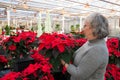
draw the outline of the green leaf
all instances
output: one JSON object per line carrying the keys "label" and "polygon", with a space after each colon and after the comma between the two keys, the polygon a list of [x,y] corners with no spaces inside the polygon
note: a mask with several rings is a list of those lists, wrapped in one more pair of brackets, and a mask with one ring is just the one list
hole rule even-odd
{"label": "green leaf", "polygon": [[58,58],[52,58],[51,57],[50,62],[53,66],[53,71],[57,72],[58,71],[59,71],[61,63],[60,64],[60,59]]}
{"label": "green leaf", "polygon": [[62,53],[60,56],[60,58],[64,60],[65,62],[69,63],[72,59],[72,53]]}
{"label": "green leaf", "polygon": [[10,35],[10,26],[6,25],[5,29],[6,35]]}

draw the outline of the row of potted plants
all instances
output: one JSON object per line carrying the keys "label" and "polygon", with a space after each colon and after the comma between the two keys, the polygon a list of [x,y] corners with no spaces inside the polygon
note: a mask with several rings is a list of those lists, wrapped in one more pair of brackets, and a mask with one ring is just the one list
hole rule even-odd
{"label": "row of potted plants", "polygon": [[[34,60],[33,59],[33,63],[29,63],[30,65],[23,70],[18,73],[19,72],[12,73],[18,75],[26,71],[29,71],[25,73],[29,73],[29,77],[30,75],[36,77],[37,75],[36,79],[33,79],[25,76],[19,78],[23,80],[23,78],[30,80],[40,80],[38,79],[43,77],[40,77],[45,75],[44,74],[48,75],[47,76],[45,80],[50,80],[49,77],[53,80],[53,78],[51,72],[63,72],[65,76],[70,74],[66,74],[66,70],[62,65],[61,67],[60,59],[62,59],[69,63],[72,63],[72,56],[75,50],[76,50],[83,45],[86,41],[86,39],[84,38],[75,38],[71,35],[73,34],[63,34],[51,33],[53,34],[43,33],[40,37],[36,37],[36,33],[32,32],[24,32],[20,33],[17,33],[16,35],[8,37],[1,43],[2,49],[5,50],[5,54],[4,58],[0,57],[0,63],[4,63],[6,65],[11,65],[11,67],[16,59],[22,59],[28,57],[26,56],[31,56]],[[118,65],[120,58],[120,46],[119,42],[120,42],[119,38],[109,38],[106,43],[107,43],[108,48],[109,52],[109,65],[108,65],[105,77],[105,80],[119,80],[120,71],[119,64]],[[46,74],[47,73],[41,70],[44,68],[44,70],[49,71],[47,74]],[[11,75],[11,73],[9,73],[4,76],[8,75]],[[4,77],[1,79],[5,80]],[[32,73],[29,72],[32,71],[34,72]],[[14,79],[17,80],[18,77]],[[69,80],[69,78],[65,79],[68,80]],[[49,62],[51,63],[47,63],[47,62]],[[48,64],[44,65],[46,63]],[[43,62],[46,61],[45,63]],[[35,71],[35,74],[33,74],[34,73]],[[38,72],[39,74],[36,73]],[[12,80],[13,80],[13,79],[9,79]],[[79,32],[78,34],[80,34]],[[49,72],[49,76],[48,74]],[[41,75],[42,73],[43,75]],[[39,79],[41,80],[43,79]]]}

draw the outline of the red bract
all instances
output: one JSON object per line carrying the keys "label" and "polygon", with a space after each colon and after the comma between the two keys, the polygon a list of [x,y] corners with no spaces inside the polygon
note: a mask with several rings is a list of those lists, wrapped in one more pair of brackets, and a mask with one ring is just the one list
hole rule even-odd
{"label": "red bract", "polygon": [[23,40],[27,40],[27,38],[31,38],[29,39],[33,38],[33,40],[35,36],[36,38],[36,33],[32,32],[28,31],[30,32],[23,32],[19,35],[22,39]]}
{"label": "red bract", "polygon": [[41,79],[38,80],[49,80],[47,76],[43,76]]}
{"label": "red bract", "polygon": [[[119,69],[116,64],[120,64],[115,62],[118,61],[120,56],[120,43],[118,42],[120,42],[118,38],[109,38],[106,43],[107,43],[107,45],[109,53],[109,62],[110,62],[107,67],[105,76],[106,78],[104,79],[109,80],[110,79],[111,80],[113,78],[115,80],[120,80],[119,75],[120,77],[119,73]],[[114,64],[111,64],[112,63]]]}
{"label": "red bract", "polygon": [[116,57],[120,57],[120,51],[116,50],[114,51],[114,55],[116,55]]}
{"label": "red bract", "polygon": [[65,74],[67,70],[65,66],[63,66],[62,73]]}
{"label": "red bract", "polygon": [[1,78],[0,79],[1,80],[15,80],[22,75],[21,74],[20,72],[11,72],[7,74],[3,77]]}
{"label": "red bract", "polygon": [[23,78],[23,80],[30,80],[27,78]]}
{"label": "red bract", "polygon": [[109,38],[107,41],[107,45],[109,53],[109,56],[112,56],[113,55],[117,57],[120,57],[120,53],[119,48],[120,48],[119,43],[119,39],[117,38]]}
{"label": "red bract", "polygon": [[61,54],[63,52],[66,50],[65,47],[70,47],[68,48],[72,47],[71,48],[75,47],[74,42],[75,42],[73,38],[67,35],[63,34],[60,34],[55,33],[51,34],[45,34],[41,35],[39,39],[40,39],[41,43],[40,41],[39,50],[45,49],[44,48],[48,50],[51,49],[56,49],[57,48]]}
{"label": "red bract", "polygon": [[5,43],[7,43],[8,42],[10,37],[4,37],[6,38],[2,41]]}
{"label": "red bract", "polygon": [[37,63],[33,64],[30,64],[22,73],[25,77],[29,75],[34,73],[36,70],[40,68],[40,65]]}
{"label": "red bract", "polygon": [[[42,80],[42,79],[47,79],[47,80],[54,80],[54,79],[50,79],[48,78],[49,77],[48,74],[50,74],[51,72],[52,65],[49,62],[48,60],[50,59],[44,57],[43,55],[40,54],[38,54],[38,51],[35,50],[33,51],[35,53],[31,55],[33,59],[33,57],[36,63],[35,64],[31,64],[22,73],[24,75],[24,77],[30,76],[29,75],[33,75],[34,77],[39,77],[40,75],[39,74],[41,74],[43,76],[39,79]],[[40,73],[38,74],[38,73]],[[52,75],[51,75],[52,76]]]}
{"label": "red bract", "polygon": [[38,80],[54,80],[54,77],[50,74],[46,74],[48,75],[43,75],[43,77]]}
{"label": "red bract", "polygon": [[44,56],[40,55],[38,51],[34,50],[33,52],[35,53],[30,56],[33,58],[34,58],[34,60],[39,62],[40,61],[44,61],[45,60]]}
{"label": "red bract", "polygon": [[39,54],[40,53],[36,50],[32,51],[35,53],[30,56],[37,62],[41,62],[41,64],[45,62],[49,63],[47,62],[49,62],[49,58],[45,58],[43,55]]}
{"label": "red bract", "polygon": [[106,79],[111,77],[108,71],[106,71],[105,76],[105,80],[106,80]]}
{"label": "red bract", "polygon": [[5,63],[9,62],[8,61],[5,57],[6,56],[0,55],[0,62]]}
{"label": "red bract", "polygon": [[14,58],[19,58],[23,57],[28,56],[28,55],[30,51],[30,50],[35,49],[33,48],[37,46],[38,45],[33,43],[37,43],[35,41],[37,40],[36,35],[36,33],[32,32],[23,32],[21,33],[17,34],[19,35],[10,36],[10,37],[5,39],[3,42],[3,48],[4,48],[6,53],[10,55],[7,56],[12,56]]}
{"label": "red bract", "polygon": [[[40,43],[39,48],[38,46],[38,50],[41,52],[45,52],[42,54],[45,55],[45,56],[50,58],[50,62],[51,62],[54,68],[54,69],[58,69],[59,68],[61,64],[60,64],[60,60],[59,60],[60,58],[64,60],[64,59],[67,59],[67,62],[70,63],[68,62],[72,59],[70,59],[72,56],[73,52],[74,54],[74,49],[76,46],[79,47],[83,45],[86,41],[85,39],[82,39],[78,41],[78,40],[76,41],[74,37],[72,35],[60,34],[54,33],[50,34],[46,34],[46,33],[44,34],[39,37]],[[55,63],[59,63],[59,64],[55,64]],[[69,58],[68,60],[67,58]]]}
{"label": "red bract", "polygon": [[0,46],[3,41],[4,39],[4,36],[0,34]]}
{"label": "red bract", "polygon": [[76,42],[76,46],[80,46],[81,47],[87,40],[83,38],[79,38],[81,39],[77,39]]}
{"label": "red bract", "polygon": [[44,58],[44,56],[42,56],[42,55],[37,52],[39,51],[34,51],[33,50],[34,54],[30,56],[33,58],[35,58],[33,59],[39,63],[39,67],[41,70],[42,71],[45,73],[50,73],[51,71],[52,65],[48,63],[50,62],[48,61],[49,59],[48,58]]}
{"label": "red bract", "polygon": [[3,77],[0,79],[1,80],[17,80],[18,77],[20,80],[54,80],[53,76],[51,74],[52,65],[50,64],[48,60],[50,59],[44,57],[43,55],[37,53],[39,52],[35,50],[32,52],[34,52],[33,55],[31,55],[34,59],[36,63],[32,64],[31,64],[25,69],[20,73],[19,74],[15,72],[12,72],[11,74],[11,72],[7,74]]}
{"label": "red bract", "polygon": [[118,68],[117,75],[118,80],[120,80],[120,68]]}
{"label": "red bract", "polygon": [[43,64],[45,65],[41,67],[41,70],[45,73],[50,73],[51,71],[52,66],[48,64]]}
{"label": "red bract", "polygon": [[108,47],[109,55],[110,56],[112,56],[115,50],[114,48],[110,47]]}
{"label": "red bract", "polygon": [[49,74],[47,74],[48,78],[48,80],[54,80],[54,79],[53,75]]}
{"label": "red bract", "polygon": [[17,43],[18,42],[20,42],[21,38],[20,36],[13,36],[12,39],[13,37],[13,41]]}
{"label": "red bract", "polygon": [[119,39],[117,38],[111,38],[107,40],[107,46],[110,47],[115,48],[115,49],[119,47]]}
{"label": "red bract", "polygon": [[108,64],[106,74],[106,78],[110,78],[111,75],[114,79],[115,80],[120,80],[118,79],[119,77],[119,68],[114,64]]}
{"label": "red bract", "polygon": [[12,51],[16,50],[16,46],[15,45],[11,45],[7,48]]}

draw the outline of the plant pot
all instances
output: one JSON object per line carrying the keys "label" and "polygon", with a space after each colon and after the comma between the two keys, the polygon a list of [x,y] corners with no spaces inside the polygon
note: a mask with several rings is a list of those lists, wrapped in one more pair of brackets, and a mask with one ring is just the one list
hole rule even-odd
{"label": "plant pot", "polygon": [[17,59],[15,60],[13,64],[13,71],[20,72],[22,71],[30,65],[28,64],[33,64],[34,63],[34,59],[30,57],[25,57],[27,58]]}
{"label": "plant pot", "polygon": [[2,63],[0,63],[0,71],[3,70],[4,70],[4,64]]}
{"label": "plant pot", "polygon": [[54,72],[52,73],[54,77],[54,80],[70,80],[70,75],[67,73],[63,74],[62,72]]}
{"label": "plant pot", "polygon": [[117,67],[120,68],[120,57],[118,58],[117,59]]}
{"label": "plant pot", "polygon": [[11,71],[10,69],[6,69],[4,70],[0,70],[0,78],[3,77],[3,76]]}

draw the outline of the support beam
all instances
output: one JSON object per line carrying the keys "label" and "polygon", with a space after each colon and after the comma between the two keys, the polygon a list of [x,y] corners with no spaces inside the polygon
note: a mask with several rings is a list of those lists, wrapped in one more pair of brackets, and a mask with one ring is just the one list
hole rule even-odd
{"label": "support beam", "polygon": [[64,27],[65,27],[64,23],[65,19],[64,15],[62,15],[62,33],[64,33]]}
{"label": "support beam", "polygon": [[7,10],[7,16],[8,26],[10,26],[10,10]]}

